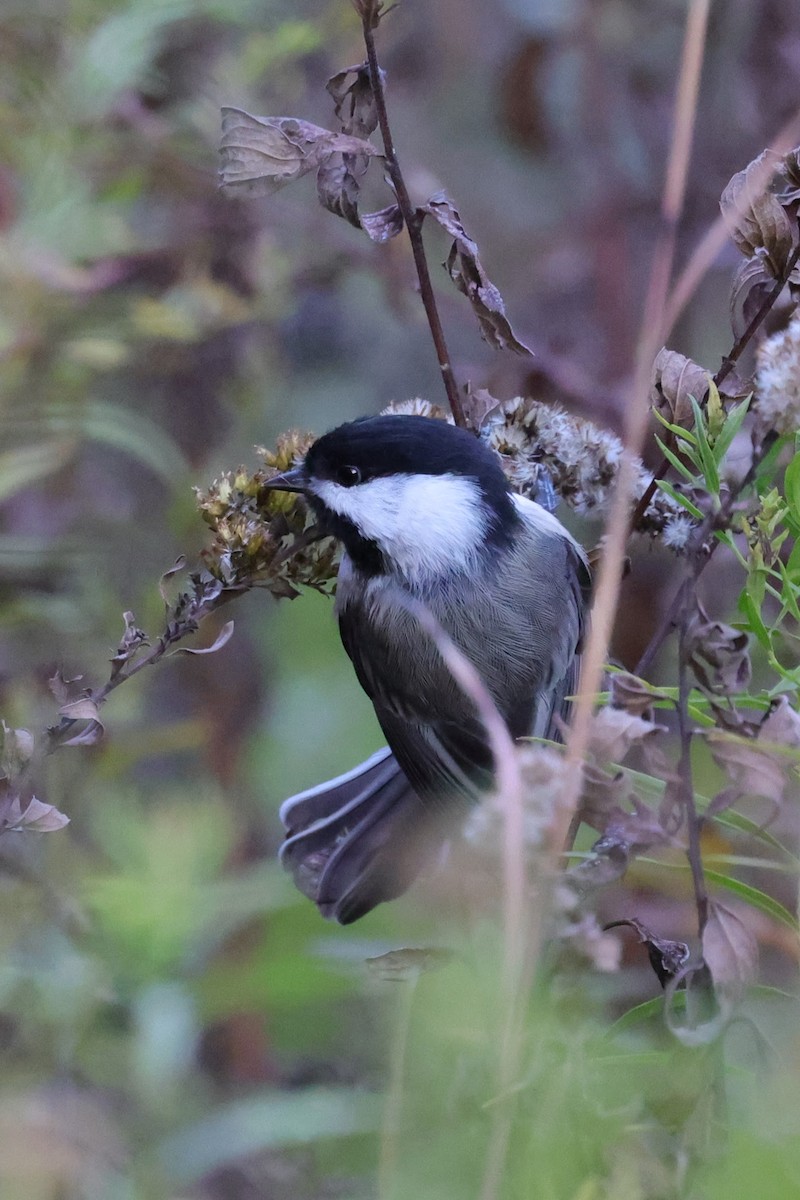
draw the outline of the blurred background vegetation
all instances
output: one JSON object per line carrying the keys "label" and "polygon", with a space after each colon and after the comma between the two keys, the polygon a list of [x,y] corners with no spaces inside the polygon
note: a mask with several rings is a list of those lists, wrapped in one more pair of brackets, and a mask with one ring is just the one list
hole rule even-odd
{"label": "blurred background vegetation", "polygon": [[[3,1200],[272,1200],[375,1195],[376,1170],[383,1195],[453,1198],[476,1194],[485,1145],[492,1049],[485,1035],[496,957],[490,928],[462,922],[458,898],[432,882],[347,930],[327,926],[276,866],[279,802],[291,792],[348,768],[381,743],[378,730],[338,642],[328,600],[313,594],[280,605],[254,594],[235,604],[236,636],[215,656],[167,661],[114,694],[104,711],[110,733],[98,747],[63,750],[48,761],[41,795],[72,820],[60,834],[6,834],[0,843],[0,1190]],[[154,633],[164,612],[156,581],[181,552],[193,561],[205,541],[191,493],[290,426],[319,430],[415,394],[437,399],[441,387],[403,238],[379,247],[319,208],[310,179],[266,201],[238,202],[216,191],[220,105],[331,123],[326,77],[363,57],[358,21],[347,0],[5,0],[0,18],[0,711],[10,725],[40,729],[56,719],[49,676],[104,680],[128,608]],[[441,286],[441,306],[459,376],[504,398],[528,391],[616,428],[633,356],[658,213],[686,4],[675,0],[404,0],[379,31],[396,141],[415,198],[448,189],[535,360],[498,356],[479,341],[461,297]],[[621,1047],[608,1040],[611,1021],[657,988],[639,956],[616,976],[577,961],[531,1000],[531,1054],[505,1194],[557,1200],[678,1196],[688,1180],[704,1196],[800,1197],[796,1009],[760,999],[787,1070],[759,1077],[761,1042],[743,1035],[733,1135],[724,1159],[693,1176],[692,1113],[709,1102],[711,1050],[687,1051],[657,1032]],[[688,196],[679,237],[679,267],[712,223],[724,183],[799,113],[800,10],[780,0],[731,0],[713,7]],[[670,343],[713,369],[731,343],[727,302],[736,253],[724,248],[705,276]],[[653,629],[675,560],[644,546],[626,583],[616,655],[632,666]],[[410,1014],[407,987],[370,978],[363,961],[397,944],[458,947],[457,960],[419,982]],[[685,871],[639,879],[640,906],[684,937],[692,925]],[[786,984],[797,938],[765,917],[763,941],[779,959],[772,976]],[[380,1130],[387,1073],[399,1126]],[[719,595],[724,565],[706,583]],[[578,529],[590,545],[598,527]]]}

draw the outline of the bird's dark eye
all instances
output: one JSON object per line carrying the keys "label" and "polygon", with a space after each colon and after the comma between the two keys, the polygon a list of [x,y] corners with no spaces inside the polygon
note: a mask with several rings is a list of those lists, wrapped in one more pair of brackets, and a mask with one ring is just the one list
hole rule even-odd
{"label": "bird's dark eye", "polygon": [[358,467],[351,465],[343,465],[337,469],[336,475],[336,479],[339,484],[345,487],[351,487],[360,483],[362,478],[361,473]]}

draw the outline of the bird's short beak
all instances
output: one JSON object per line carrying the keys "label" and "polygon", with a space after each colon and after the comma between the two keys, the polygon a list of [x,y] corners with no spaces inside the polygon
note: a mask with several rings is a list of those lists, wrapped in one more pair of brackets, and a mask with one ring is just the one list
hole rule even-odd
{"label": "bird's short beak", "polygon": [[267,489],[301,493],[308,491],[308,482],[304,466],[302,465],[288,471],[277,474],[266,481],[262,486]]}

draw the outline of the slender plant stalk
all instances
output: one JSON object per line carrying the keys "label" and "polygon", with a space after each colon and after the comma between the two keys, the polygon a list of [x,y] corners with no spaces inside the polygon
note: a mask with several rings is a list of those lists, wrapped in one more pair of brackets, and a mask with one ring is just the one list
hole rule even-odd
{"label": "slender plant stalk", "polygon": [[701,940],[707,922],[709,903],[700,842],[701,826],[695,802],[691,755],[692,729],[688,711],[688,701],[691,688],[686,650],[686,638],[694,594],[694,588],[687,588],[681,615],[679,653],[679,689],[677,709],[679,734],[681,750],[678,766],[678,771],[681,801],[684,809],[687,831],[687,856],[692,875],[698,924],[698,935]]}
{"label": "slender plant stalk", "polygon": [[397,1014],[394,1023],[390,1055],[388,1084],[380,1138],[377,1189],[378,1200],[389,1200],[394,1190],[398,1162],[399,1132],[402,1109],[405,1070],[412,1009],[417,979],[402,982]]}
{"label": "slender plant stalk", "polygon": [[386,165],[407,230],[419,283],[420,295],[428,322],[448,403],[456,425],[467,428],[468,424],[452,365],[434,293],[422,237],[422,219],[411,201],[397,155],[389,121],[383,84],[374,37],[374,15],[367,7],[362,16],[362,26],[372,89],[375,99]]}
{"label": "slender plant stalk", "polygon": [[552,851],[559,854],[566,841],[580,793],[583,761],[588,749],[594,700],[600,685],[618,601],[625,550],[630,522],[630,507],[638,457],[643,446],[648,420],[647,396],[653,360],[663,340],[667,296],[674,257],[676,229],[684,199],[711,0],[692,0],[688,8],[670,153],[662,203],[662,228],[655,250],[639,341],[633,384],[628,395],[624,434],[624,453],[608,523],[600,567],[590,633],[583,666],[574,719],[567,745],[567,772],[565,801]]}
{"label": "slender plant stalk", "polygon": [[[495,764],[495,783],[502,805],[504,827],[503,846],[503,965],[499,1028],[500,1039],[495,1093],[502,1098],[512,1092],[522,1043],[525,985],[537,956],[540,933],[536,916],[525,911],[528,904],[524,826],[523,787],[516,750],[507,726],[476,669],[446,633],[427,608],[415,603],[408,607],[437,648],[454,679],[473,702],[487,735]],[[500,1102],[494,1108],[481,1193],[482,1200],[490,1200],[497,1195],[504,1170],[511,1128],[512,1110],[508,1103]]]}

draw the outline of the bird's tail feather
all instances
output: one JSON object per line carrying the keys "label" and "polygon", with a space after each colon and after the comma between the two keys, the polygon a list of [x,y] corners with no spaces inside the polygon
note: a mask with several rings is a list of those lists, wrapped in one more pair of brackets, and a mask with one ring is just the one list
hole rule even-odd
{"label": "bird's tail feather", "polygon": [[396,897],[405,891],[428,862],[438,854],[446,834],[430,810],[415,794],[388,748],[384,748],[352,771],[288,799],[280,808],[280,818],[288,834],[280,853],[282,863],[292,873],[296,886],[316,903],[322,915],[347,925],[382,902]]}

